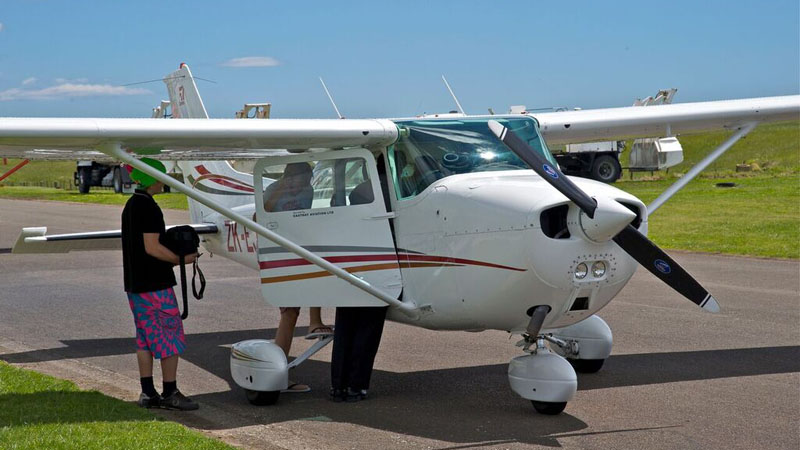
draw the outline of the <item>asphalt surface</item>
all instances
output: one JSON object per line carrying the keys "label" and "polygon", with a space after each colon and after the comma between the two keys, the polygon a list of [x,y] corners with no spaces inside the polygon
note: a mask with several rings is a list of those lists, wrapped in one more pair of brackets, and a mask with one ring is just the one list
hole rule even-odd
{"label": "asphalt surface", "polygon": [[[509,389],[506,373],[508,360],[521,354],[505,332],[434,332],[388,322],[375,366],[370,400],[353,404],[331,403],[327,398],[331,348],[326,348],[291,374],[294,379],[313,385],[312,393],[283,395],[275,407],[253,407],[230,378],[227,345],[244,339],[273,337],[279,312],[262,301],[255,272],[218,257],[201,261],[209,283],[204,301],[192,301],[186,326],[188,349],[179,369],[179,387],[202,405],[197,413],[158,413],[242,447],[304,449],[416,449],[517,448],[778,449],[800,449],[800,261],[758,259],[674,252],[673,256],[716,296],[724,310],[719,314],[704,313],[641,269],[617,298],[600,313],[614,331],[614,351],[599,374],[579,375],[579,391],[561,416],[542,416]],[[139,389],[134,351],[133,323],[122,286],[122,266],[119,251],[81,252],[57,255],[13,255],[0,252],[0,359],[58,376],[133,402]],[[50,226],[50,233],[118,229],[121,207],[7,200],[0,199],[0,248],[12,246],[22,226]],[[297,355],[308,346],[304,327],[298,327],[292,354]],[[186,222],[186,212],[166,211],[167,223]],[[332,322],[332,310],[322,311],[328,323]],[[305,309],[299,324],[308,324]]]}

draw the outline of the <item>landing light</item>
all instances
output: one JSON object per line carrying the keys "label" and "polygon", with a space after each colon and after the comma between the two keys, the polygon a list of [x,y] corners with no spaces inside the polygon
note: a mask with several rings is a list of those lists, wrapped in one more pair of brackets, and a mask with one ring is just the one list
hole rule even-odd
{"label": "landing light", "polygon": [[491,151],[488,151],[480,153],[480,157],[485,160],[490,160],[494,159],[497,155],[493,152]]}
{"label": "landing light", "polygon": [[576,266],[575,273],[575,277],[579,279],[581,279],[585,278],[588,273],[588,268],[586,264],[585,263],[581,263]]}
{"label": "landing light", "polygon": [[603,276],[605,274],[606,270],[606,266],[604,262],[602,261],[596,261],[592,266],[592,274],[595,278],[599,278]]}

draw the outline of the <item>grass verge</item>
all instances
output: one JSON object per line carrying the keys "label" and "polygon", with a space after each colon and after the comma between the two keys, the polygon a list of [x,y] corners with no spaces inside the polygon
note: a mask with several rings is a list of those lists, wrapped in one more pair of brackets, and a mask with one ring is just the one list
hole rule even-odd
{"label": "grass verge", "polygon": [[[14,186],[0,186],[0,198],[39,200],[46,200],[70,202],[116,205],[124,205],[130,196],[126,194],[116,194],[111,191],[99,191],[81,194],[77,191],[49,188]],[[188,210],[187,196],[178,193],[162,193],[154,197],[161,208]]]}
{"label": "grass verge", "polygon": [[[695,179],[654,213],[649,219],[649,237],[661,247],[701,252],[708,252],[765,257],[800,258],[800,176],[793,176],[707,179]],[[648,204],[665,190],[674,180],[642,182],[619,182],[616,186],[636,196]],[[737,187],[729,188],[716,187],[719,182],[735,182]]]}
{"label": "grass verge", "polygon": [[102,449],[160,448],[227,449],[232,448],[219,441],[206,437],[179,424],[165,421],[131,403],[112,398],[95,391],[82,391],[70,382],[14,367],[0,360],[0,449],[55,449],[59,448]]}

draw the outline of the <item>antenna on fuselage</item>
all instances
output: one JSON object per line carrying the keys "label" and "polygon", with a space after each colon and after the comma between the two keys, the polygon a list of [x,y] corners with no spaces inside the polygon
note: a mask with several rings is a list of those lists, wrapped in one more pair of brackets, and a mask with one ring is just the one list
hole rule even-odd
{"label": "antenna on fuselage", "polygon": [[337,115],[339,119],[344,119],[344,116],[342,116],[337,107],[331,95],[322,78],[320,77],[319,76],[320,83],[321,81],[322,86],[326,93]]}
{"label": "antenna on fuselage", "polygon": [[458,108],[458,110],[461,114],[465,114],[465,113],[460,103],[457,98],[446,79],[443,74],[441,77],[443,81],[454,100]]}

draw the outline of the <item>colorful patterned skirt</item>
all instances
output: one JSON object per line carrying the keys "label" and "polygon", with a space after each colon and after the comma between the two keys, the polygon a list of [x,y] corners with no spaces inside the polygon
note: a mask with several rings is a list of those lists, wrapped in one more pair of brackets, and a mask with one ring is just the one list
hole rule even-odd
{"label": "colorful patterned skirt", "polygon": [[184,331],[175,293],[171,287],[163,290],[141,293],[127,293],[136,328],[136,339],[137,349],[150,351],[155,359],[161,359],[182,353],[186,347]]}

